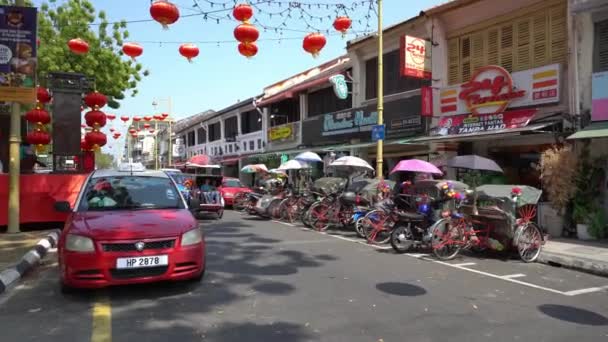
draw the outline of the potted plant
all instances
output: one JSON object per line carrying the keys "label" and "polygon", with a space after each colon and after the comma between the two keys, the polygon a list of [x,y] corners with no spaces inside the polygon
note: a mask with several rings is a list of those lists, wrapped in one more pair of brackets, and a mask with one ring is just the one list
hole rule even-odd
{"label": "potted plant", "polygon": [[576,197],[573,201],[573,213],[572,211],[573,218],[576,223],[576,227],[577,233],[578,238],[582,240],[590,240],[593,238],[589,233],[589,227],[592,220],[595,212],[597,212],[591,203],[585,198]]}
{"label": "potted plant", "polygon": [[606,216],[602,208],[598,207],[596,211],[593,212],[590,218],[590,222],[587,231],[593,238],[597,239],[601,239],[605,238],[607,234],[606,223],[607,223]]}

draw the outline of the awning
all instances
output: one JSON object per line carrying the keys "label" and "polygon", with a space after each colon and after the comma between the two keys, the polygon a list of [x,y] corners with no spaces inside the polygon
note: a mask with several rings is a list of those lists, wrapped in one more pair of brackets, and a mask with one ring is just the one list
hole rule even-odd
{"label": "awning", "polygon": [[567,139],[583,139],[600,138],[604,138],[608,137],[608,121],[604,121],[602,122],[595,122],[589,125],[583,129],[569,136]]}
{"label": "awning", "polygon": [[446,141],[453,142],[464,141],[483,140],[497,136],[517,136],[527,132],[533,132],[549,126],[551,126],[557,123],[557,121],[552,122],[538,123],[519,128],[478,132],[463,134],[456,134],[441,136],[430,136],[413,139],[400,143],[405,144],[410,144],[422,142],[431,142]]}
{"label": "awning", "polygon": [[271,96],[266,99],[261,99],[257,104],[258,107],[263,107],[268,105],[274,103],[287,99],[292,98],[299,92],[321,85],[328,83],[330,78],[341,73],[333,73],[317,77],[291,87],[277,94]]}

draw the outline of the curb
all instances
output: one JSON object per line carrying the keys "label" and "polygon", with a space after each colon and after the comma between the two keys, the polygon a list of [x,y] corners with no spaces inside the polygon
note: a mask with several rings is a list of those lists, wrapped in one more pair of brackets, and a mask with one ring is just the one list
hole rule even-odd
{"label": "curb", "polygon": [[539,257],[538,262],[554,266],[559,266],[577,270],[601,276],[608,277],[608,262],[598,262],[597,260],[578,257],[574,257],[570,255],[556,252],[546,252],[542,251]]}
{"label": "curb", "polygon": [[28,272],[35,267],[46,254],[49,249],[56,246],[60,233],[58,230],[48,234],[45,238],[41,239],[32,249],[25,254],[17,264],[5,269],[0,272],[0,294],[4,292],[13,284],[18,281]]}

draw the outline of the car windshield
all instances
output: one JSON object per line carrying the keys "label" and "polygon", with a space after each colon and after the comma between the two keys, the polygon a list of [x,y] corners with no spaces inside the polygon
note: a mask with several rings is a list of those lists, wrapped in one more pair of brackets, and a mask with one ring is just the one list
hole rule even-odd
{"label": "car windshield", "polygon": [[184,204],[177,190],[169,178],[133,176],[117,176],[113,177],[92,178],[87,185],[79,206],[79,211],[127,210],[156,209],[184,209]]}
{"label": "car windshield", "polygon": [[223,185],[224,187],[228,187],[239,188],[243,187],[240,181],[236,179],[234,179],[224,180]]}

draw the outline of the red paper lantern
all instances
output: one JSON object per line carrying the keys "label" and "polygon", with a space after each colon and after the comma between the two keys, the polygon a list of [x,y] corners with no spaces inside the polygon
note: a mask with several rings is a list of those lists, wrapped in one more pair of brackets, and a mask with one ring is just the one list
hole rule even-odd
{"label": "red paper lantern", "polygon": [[107,100],[106,96],[96,91],[89,93],[85,96],[84,101],[87,106],[91,108],[98,109],[103,107],[107,104]]}
{"label": "red paper lantern", "polygon": [[173,4],[168,1],[164,0],[157,0],[152,3],[150,9],[150,14],[154,20],[158,22],[162,25],[165,30],[168,26],[176,22],[179,18],[180,14],[178,8]]}
{"label": "red paper lantern", "polygon": [[248,58],[250,58],[256,55],[258,51],[258,46],[254,43],[249,43],[247,44],[243,43],[239,43],[238,48],[239,53],[244,56]]}
{"label": "red paper lantern", "polygon": [[161,115],[164,120],[166,118],[170,115],[167,113],[162,113]]}
{"label": "red paper lantern", "polygon": [[233,16],[236,20],[244,22],[247,22],[253,15],[253,8],[248,4],[239,4],[234,7],[233,12]]}
{"label": "red paper lantern", "polygon": [[42,87],[37,87],[37,101],[43,104],[45,104],[51,101],[51,97],[47,89]]}
{"label": "red paper lantern", "polygon": [[114,133],[113,137],[115,138],[113,139],[117,139],[120,138],[121,134],[122,133],[117,133],[119,132],[115,133]]}
{"label": "red paper lantern", "polygon": [[25,116],[25,120],[29,122],[34,124],[45,125],[50,123],[51,119],[50,115],[46,110],[37,108],[34,108],[26,113]]}
{"label": "red paper lantern", "polygon": [[141,117],[135,116],[133,118],[134,123],[135,122],[139,122],[141,119]]}
{"label": "red paper lantern", "polygon": [[39,130],[35,130],[30,132],[29,132],[26,137],[27,142],[32,145],[35,145],[37,149],[41,149],[44,145],[48,145],[51,141],[51,137],[49,133],[45,131]]}
{"label": "red paper lantern", "polygon": [[85,120],[88,126],[96,128],[103,127],[106,125],[106,116],[102,111],[96,110],[91,110],[85,114]]}
{"label": "red paper lantern", "polygon": [[147,129],[151,127],[151,125],[147,123],[142,126],[146,129]]}
{"label": "red paper lantern", "polygon": [[182,44],[179,48],[179,52],[183,57],[187,58],[189,62],[191,62],[193,58],[197,57],[199,54],[199,49],[196,45],[189,43],[185,44]]}
{"label": "red paper lantern", "polygon": [[152,120],[152,117],[148,116],[144,116],[143,120],[144,118],[144,120],[149,122],[150,121]]}
{"label": "red paper lantern", "polygon": [[137,131],[136,130],[132,128],[132,129],[129,130],[130,135],[131,134],[135,134]]}
{"label": "red paper lantern", "polygon": [[81,124],[81,128],[85,128],[88,126],[85,124]]}
{"label": "red paper lantern", "polygon": [[137,138],[137,134],[135,133],[134,133],[130,135],[134,138]]}
{"label": "red paper lantern", "polygon": [[155,115],[154,114],[153,119],[158,121],[161,120],[161,117],[157,115]]}
{"label": "red paper lantern", "polygon": [[121,116],[120,120],[121,118],[121,122],[122,120],[125,124],[128,120],[129,122],[129,117],[127,116]]}
{"label": "red paper lantern", "polygon": [[124,54],[125,54],[133,59],[142,55],[143,51],[143,47],[136,43],[132,43],[131,42],[123,44],[122,50]]}
{"label": "red paper lantern", "polygon": [[79,38],[74,38],[76,39],[71,39],[68,43],[68,44],[69,49],[75,54],[79,55],[88,53],[89,49],[89,46],[87,42]]}
{"label": "red paper lantern", "polygon": [[257,28],[253,25],[248,23],[244,23],[237,26],[234,30],[234,36],[236,40],[242,43],[246,44],[256,42],[259,37],[259,32]]}
{"label": "red paper lantern", "polygon": [[304,38],[303,43],[303,49],[309,53],[313,54],[313,57],[317,57],[320,52],[326,44],[326,40],[325,36],[321,33],[310,33]]}
{"label": "red paper lantern", "polygon": [[107,139],[106,135],[98,131],[91,131],[93,132],[89,132],[85,135],[85,139],[86,143],[92,147],[92,149],[97,150],[101,147],[105,145],[107,143]]}
{"label": "red paper lantern", "polygon": [[117,117],[116,116],[115,114],[108,114],[110,113],[106,114],[107,119],[112,121],[113,120]]}
{"label": "red paper lantern", "polygon": [[344,36],[352,24],[352,20],[349,17],[345,16],[341,16],[336,18],[333,24],[333,27]]}
{"label": "red paper lantern", "polygon": [[112,134],[115,130],[114,128],[110,128],[109,130]]}
{"label": "red paper lantern", "polygon": [[149,132],[150,133],[152,134],[156,131],[154,129],[150,129]]}
{"label": "red paper lantern", "polygon": [[92,145],[90,145],[84,138],[82,139],[80,144],[81,150],[85,151],[89,151],[92,150]]}

